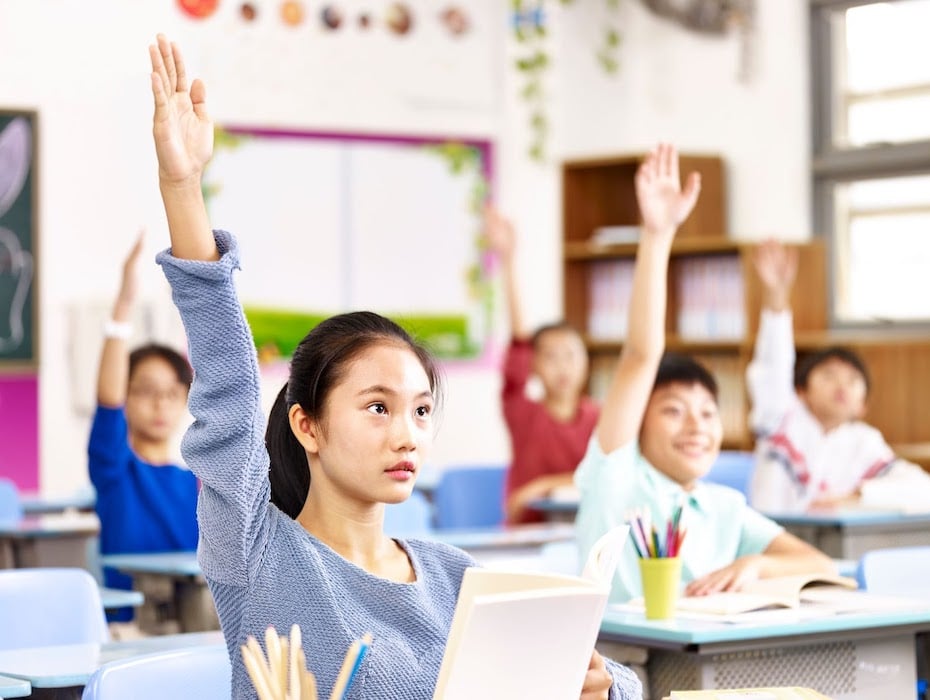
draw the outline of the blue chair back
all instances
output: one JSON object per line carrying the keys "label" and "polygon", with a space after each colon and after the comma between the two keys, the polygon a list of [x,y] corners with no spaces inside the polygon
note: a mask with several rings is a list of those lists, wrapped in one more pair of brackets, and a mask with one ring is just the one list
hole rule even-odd
{"label": "blue chair back", "polygon": [[748,451],[728,450],[722,450],[709,471],[702,480],[706,482],[720,484],[734,489],[744,494],[748,500],[750,482],[754,465],[754,454]]}
{"label": "blue chair back", "polygon": [[18,489],[14,482],[7,478],[0,478],[0,522],[15,522],[19,520],[23,517],[23,509],[19,494]]}
{"label": "blue chair back", "polygon": [[436,529],[482,528],[501,525],[505,521],[504,502],[504,494],[506,466],[490,466],[488,467],[450,467],[442,472],[433,494]]}
{"label": "blue chair back", "polygon": [[432,506],[424,494],[419,491],[414,490],[408,499],[400,503],[385,505],[384,530],[387,535],[402,537],[420,535],[432,531]]}
{"label": "blue chair back", "polygon": [[860,587],[874,593],[930,600],[930,545],[877,549],[865,553],[858,562],[856,577]]}
{"label": "blue chair back", "polygon": [[108,641],[109,635],[97,582],[86,570],[78,568],[26,568],[0,571],[0,636],[0,650],[16,648]]}
{"label": "blue chair back", "polygon": [[122,700],[129,698],[141,700],[228,700],[231,696],[231,665],[225,645],[210,645],[149,654],[122,659],[102,665],[91,677],[83,690],[82,700]]}

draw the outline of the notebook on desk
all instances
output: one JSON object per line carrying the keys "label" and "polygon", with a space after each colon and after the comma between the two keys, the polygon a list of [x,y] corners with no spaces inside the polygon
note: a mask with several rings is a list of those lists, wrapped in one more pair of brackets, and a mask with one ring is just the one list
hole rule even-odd
{"label": "notebook on desk", "polygon": [[610,589],[610,583],[628,534],[628,526],[622,525],[608,532],[594,546],[581,576],[468,568],[464,575],[433,700],[509,700],[520,696],[540,700],[562,700],[579,695],[600,628]]}

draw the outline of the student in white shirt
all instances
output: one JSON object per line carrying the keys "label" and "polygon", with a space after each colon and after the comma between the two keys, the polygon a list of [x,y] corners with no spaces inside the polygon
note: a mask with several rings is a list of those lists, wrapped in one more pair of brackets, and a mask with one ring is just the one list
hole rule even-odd
{"label": "student in white shirt", "polygon": [[753,358],[747,370],[747,384],[751,402],[750,424],[757,437],[756,464],[749,497],[754,508],[771,513],[803,512],[812,509],[859,505],[892,506],[896,496],[917,489],[930,494],[930,478],[918,467],[897,458],[878,430],[863,421],[871,379],[861,357],[846,348],[831,347],[810,355],[796,367],[790,295],[797,271],[797,249],[787,248],[775,241],[766,241],[755,250],[754,265],[764,288],[763,305]]}

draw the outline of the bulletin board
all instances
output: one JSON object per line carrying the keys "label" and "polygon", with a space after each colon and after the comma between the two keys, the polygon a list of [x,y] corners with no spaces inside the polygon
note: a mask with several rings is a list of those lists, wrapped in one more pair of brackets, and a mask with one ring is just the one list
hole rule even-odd
{"label": "bulletin board", "polygon": [[36,218],[38,209],[36,195],[36,145],[37,117],[35,112],[0,110],[0,367],[11,364],[31,366],[37,363],[35,303],[35,274],[34,251],[36,247]]}
{"label": "bulletin board", "polygon": [[217,131],[214,157],[205,175],[205,193],[213,226],[235,232],[241,249],[242,271],[236,282],[262,360],[289,357],[297,343],[320,319],[349,310],[370,310],[387,315],[403,325],[441,358],[479,363],[492,352],[493,287],[482,242],[481,210],[491,183],[491,145],[485,141],[291,131],[228,126]]}

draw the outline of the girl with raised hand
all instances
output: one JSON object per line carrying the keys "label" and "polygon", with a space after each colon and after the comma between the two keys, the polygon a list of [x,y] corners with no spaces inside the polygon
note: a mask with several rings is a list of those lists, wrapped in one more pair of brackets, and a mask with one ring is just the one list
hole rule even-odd
{"label": "girl with raised hand", "polygon": [[[407,499],[433,440],[433,412],[440,394],[438,372],[430,356],[392,321],[371,312],[345,313],[321,323],[304,338],[294,353],[288,381],[272,408],[266,436],[255,348],[231,279],[240,259],[234,237],[224,231],[211,231],[202,196],[201,176],[212,151],[213,125],[206,112],[204,84],[188,80],[179,49],[161,36],[151,48],[154,133],[161,187],[172,247],[158,256],[187,330],[195,376],[188,407],[196,419],[181,445],[187,462],[201,480],[199,560],[215,600],[233,666],[233,696],[255,698],[238,649],[250,634],[260,639],[269,624],[281,631],[296,623],[303,629],[303,648],[324,696],[328,696],[348,645],[367,631],[374,639],[350,690],[350,698],[406,699],[432,697],[464,570],[476,562],[462,551],[440,543],[387,538],[383,530],[384,505]],[[640,684],[631,671],[593,654],[581,694],[582,700],[640,698]]]}

